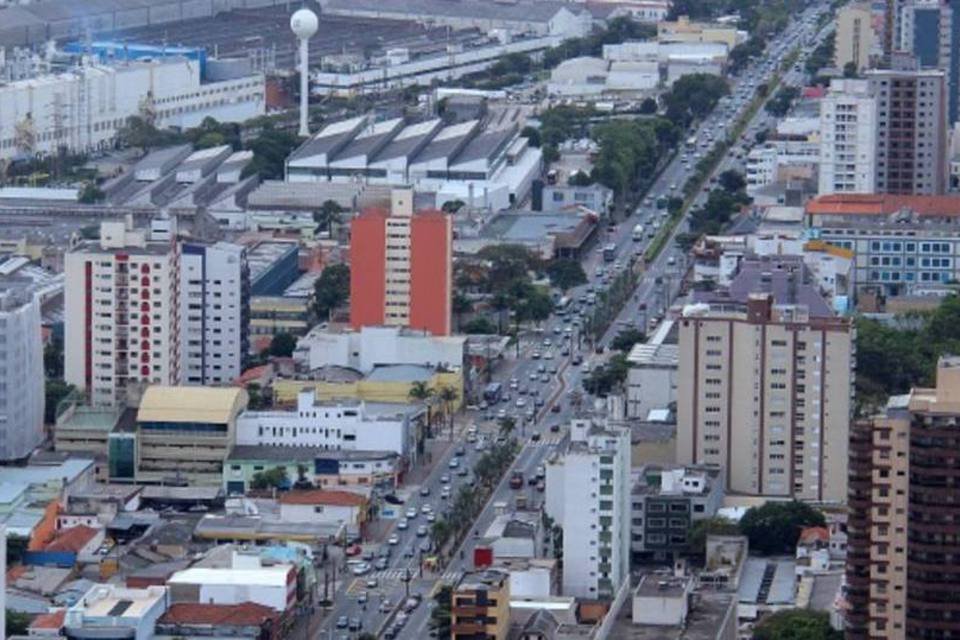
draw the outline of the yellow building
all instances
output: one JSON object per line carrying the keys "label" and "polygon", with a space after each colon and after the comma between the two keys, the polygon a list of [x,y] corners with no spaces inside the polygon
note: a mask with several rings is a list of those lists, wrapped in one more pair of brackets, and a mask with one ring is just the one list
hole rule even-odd
{"label": "yellow building", "polygon": [[[371,375],[364,379],[352,382],[322,382],[298,380],[281,380],[273,383],[274,397],[275,403],[279,405],[292,405],[296,403],[297,395],[302,389],[315,388],[317,401],[331,401],[337,399],[353,399],[371,402],[402,403],[411,402],[410,389],[419,378],[415,377],[385,379],[378,376],[376,369]],[[452,387],[457,393],[458,400],[454,404],[454,411],[459,410],[463,404],[464,392],[464,383],[462,373],[458,372],[434,372],[424,383],[437,394],[442,387]]]}
{"label": "yellow building", "polygon": [[[124,460],[136,468],[135,479],[139,482],[159,482],[171,479],[184,480],[192,484],[221,485],[223,465],[235,441],[236,417],[247,407],[248,399],[246,391],[240,388],[182,387],[150,386],[144,394],[137,415],[135,451],[135,460]],[[115,445],[111,440],[111,472],[114,466]],[[125,434],[115,434],[121,439]]]}
{"label": "yellow building", "polygon": [[311,306],[311,298],[306,298],[275,296],[253,296],[250,301],[250,333],[252,337],[263,335],[271,336],[280,333],[287,333],[297,336],[305,334],[310,327],[312,319]]}
{"label": "yellow building", "polygon": [[746,39],[746,34],[733,27],[717,24],[689,22],[689,16],[679,16],[675,22],[665,21],[659,22],[657,26],[657,40],[661,43],[675,42],[688,43],[725,43],[729,51]]}
{"label": "yellow building", "polygon": [[501,571],[489,570],[480,573],[467,575],[451,594],[451,640],[470,640],[474,638],[483,637],[492,640],[504,640],[508,637],[509,627],[510,599],[509,574]]}

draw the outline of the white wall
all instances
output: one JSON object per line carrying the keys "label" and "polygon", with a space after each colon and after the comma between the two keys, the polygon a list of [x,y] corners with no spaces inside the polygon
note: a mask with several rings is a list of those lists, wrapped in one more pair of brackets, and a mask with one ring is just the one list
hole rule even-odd
{"label": "white wall", "polygon": [[43,441],[45,399],[44,384],[43,349],[41,338],[41,314],[39,298],[26,291],[21,299],[18,292],[16,300],[12,291],[6,307],[0,294],[0,337],[5,345],[0,350],[0,383],[4,391],[0,394],[0,460],[7,461],[26,457]]}
{"label": "white wall", "polygon": [[627,417],[645,419],[652,409],[664,409],[672,402],[676,402],[677,368],[631,367],[628,372],[627,389]]}
{"label": "white wall", "polygon": [[413,335],[405,335],[396,327],[364,327],[359,332],[327,333],[317,330],[301,338],[298,344],[298,352],[307,354],[307,364],[313,369],[331,365],[354,368],[363,372],[370,372],[377,364],[411,364],[435,366],[444,362],[452,368],[460,368],[463,362],[465,339],[457,337],[437,337]]}
{"label": "white wall", "polygon": [[341,523],[351,525],[359,524],[360,509],[355,507],[332,505],[305,505],[280,503],[280,519],[285,522],[326,524]]}
{"label": "white wall", "polygon": [[511,598],[519,598],[530,597],[534,598],[554,595],[552,591],[551,574],[547,568],[532,567],[525,570],[509,570],[510,592]]}

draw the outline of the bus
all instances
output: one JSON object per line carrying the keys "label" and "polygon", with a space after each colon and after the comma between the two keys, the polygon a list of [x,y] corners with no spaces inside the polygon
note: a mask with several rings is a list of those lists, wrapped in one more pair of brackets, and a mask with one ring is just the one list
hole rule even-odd
{"label": "bus", "polygon": [[486,387],[483,394],[484,400],[489,404],[493,404],[500,401],[502,392],[502,384],[499,382],[491,382]]}
{"label": "bus", "polygon": [[562,296],[555,304],[554,310],[556,314],[561,316],[566,313],[572,301],[570,297],[566,296]]}
{"label": "bus", "polygon": [[692,151],[696,150],[697,140],[696,136],[692,136],[686,140],[686,147],[687,151]]}
{"label": "bus", "polygon": [[615,261],[616,257],[617,248],[615,244],[611,243],[606,245],[603,249],[603,258],[605,262],[611,262]]}

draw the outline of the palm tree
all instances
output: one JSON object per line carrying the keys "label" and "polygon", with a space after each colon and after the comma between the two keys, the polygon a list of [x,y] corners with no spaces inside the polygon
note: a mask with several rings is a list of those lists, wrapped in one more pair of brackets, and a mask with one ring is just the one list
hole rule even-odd
{"label": "palm tree", "polygon": [[444,546],[448,540],[452,532],[452,529],[450,525],[445,519],[442,518],[435,521],[432,526],[430,533],[433,544],[437,553],[440,554]]}
{"label": "palm tree", "polygon": [[435,394],[433,389],[428,386],[426,382],[420,381],[415,381],[411,386],[408,392],[408,398],[415,401],[420,402],[425,404],[427,409],[427,415],[428,435],[430,435],[430,427],[432,423],[431,408],[432,410],[432,400]]}
{"label": "palm tree", "polygon": [[450,439],[453,440],[455,404],[460,397],[456,389],[450,386],[444,386],[439,389],[438,397],[443,404],[449,421],[450,435]]}
{"label": "palm tree", "polygon": [[507,416],[499,420],[499,435],[507,439],[515,429],[516,425],[516,421],[513,417]]}

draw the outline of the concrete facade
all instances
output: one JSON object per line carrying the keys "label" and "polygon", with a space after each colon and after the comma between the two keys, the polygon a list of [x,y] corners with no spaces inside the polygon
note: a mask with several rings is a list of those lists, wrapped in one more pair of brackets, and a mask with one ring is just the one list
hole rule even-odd
{"label": "concrete facade", "polygon": [[7,461],[25,458],[44,440],[45,386],[40,299],[30,282],[0,277],[0,340],[3,346],[0,350],[0,460]]}

